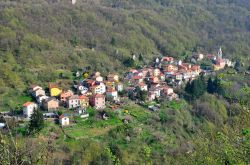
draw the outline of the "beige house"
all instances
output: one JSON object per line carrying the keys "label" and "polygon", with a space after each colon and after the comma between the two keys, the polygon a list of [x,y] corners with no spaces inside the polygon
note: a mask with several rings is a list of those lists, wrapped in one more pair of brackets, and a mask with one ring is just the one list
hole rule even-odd
{"label": "beige house", "polygon": [[80,106],[80,107],[85,108],[89,106],[89,98],[87,96],[81,95],[77,98],[79,98]]}
{"label": "beige house", "polygon": [[44,90],[39,88],[39,89],[34,90],[32,93],[33,97],[36,97],[40,95],[40,96],[43,95],[44,96],[45,95],[45,91]]}
{"label": "beige house", "polygon": [[54,111],[58,109],[59,107],[59,102],[56,98],[52,97],[48,99],[43,102],[43,108],[46,110],[50,111]]}

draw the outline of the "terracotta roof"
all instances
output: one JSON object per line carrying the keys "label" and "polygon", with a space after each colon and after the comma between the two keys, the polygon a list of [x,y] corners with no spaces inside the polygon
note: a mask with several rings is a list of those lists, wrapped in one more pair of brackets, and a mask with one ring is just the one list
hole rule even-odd
{"label": "terracotta roof", "polygon": [[77,97],[82,100],[83,99],[88,99],[88,97],[84,95],[81,95]]}
{"label": "terracotta roof", "polygon": [[141,79],[143,77],[139,76],[133,76],[132,79]]}
{"label": "terracotta roof", "polygon": [[95,81],[91,79],[88,79],[87,82],[89,84],[95,83]]}
{"label": "terracotta roof", "polygon": [[201,68],[199,67],[201,66],[195,65],[194,66],[193,65],[191,69],[193,70],[197,70]]}
{"label": "terracotta roof", "polygon": [[165,56],[167,57],[163,57],[162,60],[163,61],[173,61],[175,59],[173,57]]}
{"label": "terracotta roof", "polygon": [[67,116],[61,115],[58,117],[61,119],[65,117],[69,118]]}
{"label": "terracotta roof", "polygon": [[95,94],[93,95],[92,96],[92,97],[99,98],[104,98],[105,96],[101,94]]}
{"label": "terracotta roof", "polygon": [[26,107],[34,103],[32,102],[27,102],[22,105],[25,107]]}
{"label": "terracotta roof", "polygon": [[116,92],[116,90],[114,89],[107,89],[106,93],[107,92]]}

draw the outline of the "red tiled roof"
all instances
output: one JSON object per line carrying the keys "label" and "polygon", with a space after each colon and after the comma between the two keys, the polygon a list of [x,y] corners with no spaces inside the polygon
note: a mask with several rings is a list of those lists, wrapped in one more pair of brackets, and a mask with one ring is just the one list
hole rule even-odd
{"label": "red tiled roof", "polygon": [[25,107],[26,107],[34,103],[30,102],[27,102],[22,105]]}
{"label": "red tiled roof", "polygon": [[84,95],[80,95],[78,98],[82,100],[83,99],[88,99],[88,97]]}
{"label": "red tiled roof", "polygon": [[143,77],[139,76],[133,76],[132,79],[141,79]]}
{"label": "red tiled roof", "polygon": [[66,117],[68,116],[60,115],[59,118],[61,119],[65,117]]}
{"label": "red tiled roof", "polygon": [[172,57],[166,56],[168,57],[164,57],[163,56],[162,61],[173,61],[175,59]]}
{"label": "red tiled roof", "polygon": [[112,89],[107,89],[106,93],[107,92],[116,92],[116,90],[111,88]]}

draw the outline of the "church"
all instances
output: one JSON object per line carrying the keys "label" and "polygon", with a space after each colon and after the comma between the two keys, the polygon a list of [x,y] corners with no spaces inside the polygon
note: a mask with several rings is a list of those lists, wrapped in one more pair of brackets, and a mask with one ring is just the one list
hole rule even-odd
{"label": "church", "polygon": [[226,66],[233,66],[233,63],[228,59],[224,59],[223,57],[223,53],[221,47],[220,47],[218,52],[217,55],[214,66],[214,70],[218,70],[222,69]]}

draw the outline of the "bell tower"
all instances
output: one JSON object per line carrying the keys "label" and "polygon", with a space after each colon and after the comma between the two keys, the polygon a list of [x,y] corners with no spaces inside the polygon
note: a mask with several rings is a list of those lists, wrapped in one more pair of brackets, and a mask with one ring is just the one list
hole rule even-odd
{"label": "bell tower", "polygon": [[220,58],[221,60],[223,55],[222,50],[220,46],[218,53],[217,52],[217,57],[218,61]]}

